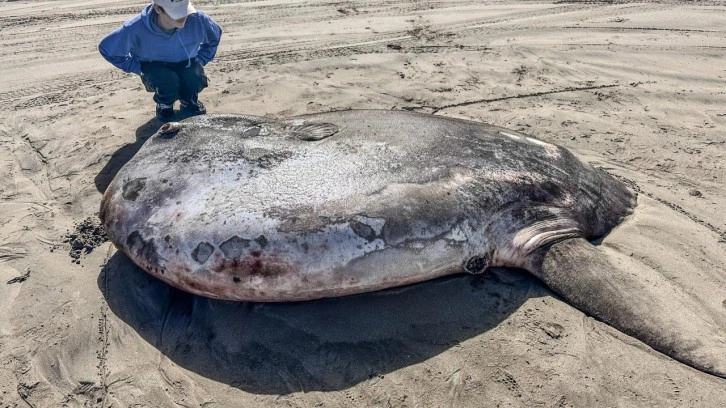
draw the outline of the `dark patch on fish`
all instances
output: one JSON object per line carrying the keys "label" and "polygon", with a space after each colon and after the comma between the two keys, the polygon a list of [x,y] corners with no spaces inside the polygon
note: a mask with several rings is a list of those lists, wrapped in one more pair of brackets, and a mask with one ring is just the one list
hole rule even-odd
{"label": "dark patch on fish", "polygon": [[262,129],[258,126],[254,126],[249,128],[248,128],[243,131],[242,134],[243,137],[248,138],[254,137],[259,135]]}
{"label": "dark patch on fish", "polygon": [[193,250],[191,255],[194,260],[200,264],[204,264],[207,261],[214,251],[214,246],[207,242],[200,242],[197,247]]}
{"label": "dark patch on fish", "polygon": [[564,197],[565,193],[561,187],[556,183],[550,180],[546,180],[541,182],[536,185],[536,190],[534,187],[532,190],[532,201],[548,202],[561,199]]}
{"label": "dark patch on fish", "polygon": [[239,258],[243,256],[244,252],[250,245],[250,240],[239,237],[236,235],[225,241],[220,245],[220,249],[227,258]]}
{"label": "dark patch on fish", "polygon": [[155,243],[153,238],[147,241],[142,236],[138,230],[134,230],[126,239],[126,246],[130,253],[141,259],[151,265],[158,265],[160,260]]}
{"label": "dark patch on fish", "polygon": [[267,239],[264,235],[260,235],[255,241],[260,247],[264,249],[268,244],[268,240]]}
{"label": "dark patch on fish", "polygon": [[466,271],[472,274],[478,274],[482,273],[489,267],[490,263],[490,257],[487,255],[476,256],[471,258],[466,262],[465,267]]}
{"label": "dark patch on fish", "polygon": [[279,264],[266,262],[261,259],[256,259],[250,266],[250,275],[257,276],[266,277],[274,277],[282,275],[287,272],[287,268]]}
{"label": "dark patch on fish", "polygon": [[232,275],[234,283],[238,283],[240,276],[254,276],[267,278],[280,276],[288,272],[291,268],[286,263],[282,263],[274,257],[265,256],[259,251],[253,251],[252,256],[240,259],[219,258],[211,267],[214,272]]}
{"label": "dark patch on fish", "polygon": [[134,201],[138,198],[140,192],[145,188],[146,184],[146,178],[141,178],[133,179],[124,184],[122,191],[122,197],[127,200]]}
{"label": "dark patch on fish", "polygon": [[260,156],[255,160],[259,167],[266,169],[270,169],[278,165],[287,159],[291,158],[294,153],[287,151],[277,152],[266,154]]}
{"label": "dark patch on fish", "polygon": [[330,123],[307,123],[307,124],[291,126],[289,128],[297,138],[304,141],[318,141],[331,136],[338,132],[339,128],[335,125]]}
{"label": "dark patch on fish", "polygon": [[374,229],[370,226],[366,224],[362,223],[358,221],[350,221],[349,224],[352,230],[359,236],[365,239],[370,242],[374,241],[376,238],[376,234]]}

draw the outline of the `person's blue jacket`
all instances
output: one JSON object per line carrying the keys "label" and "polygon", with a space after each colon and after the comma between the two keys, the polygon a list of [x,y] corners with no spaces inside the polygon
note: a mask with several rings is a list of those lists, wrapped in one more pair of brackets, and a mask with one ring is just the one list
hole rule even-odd
{"label": "person's blue jacket", "polygon": [[183,28],[174,30],[171,34],[165,33],[156,23],[157,15],[151,3],[140,13],[127,21],[121,26],[106,36],[99,44],[99,51],[105,59],[115,66],[129,73],[141,74],[140,62],[145,61],[178,62],[195,58],[204,66],[211,61],[215,56],[222,32],[221,27],[210,17],[200,11],[189,15]]}

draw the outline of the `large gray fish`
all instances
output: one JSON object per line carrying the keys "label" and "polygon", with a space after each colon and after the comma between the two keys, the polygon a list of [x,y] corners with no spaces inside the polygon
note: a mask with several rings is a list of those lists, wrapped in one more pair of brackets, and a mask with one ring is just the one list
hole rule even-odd
{"label": "large gray fish", "polygon": [[623,184],[581,161],[563,148],[512,131],[482,123],[407,112],[383,111],[343,111],[276,120],[242,115],[209,115],[163,126],[118,173],[103,197],[100,216],[112,242],[145,271],[176,287],[200,295],[231,300],[260,301],[298,301],[373,291],[463,272],[480,273],[493,266],[525,268],[576,307],[676,359],[704,371],[726,378],[726,346],[723,320],[658,273],[632,274],[587,241],[605,235],[635,209],[637,197]]}

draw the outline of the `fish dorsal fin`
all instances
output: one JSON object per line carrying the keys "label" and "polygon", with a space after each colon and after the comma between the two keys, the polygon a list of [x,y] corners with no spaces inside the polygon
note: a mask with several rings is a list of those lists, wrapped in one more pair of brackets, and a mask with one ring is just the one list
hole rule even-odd
{"label": "fish dorsal fin", "polygon": [[318,141],[331,136],[338,132],[339,128],[335,125],[331,123],[305,123],[301,124],[290,125],[288,128],[296,138],[305,141]]}

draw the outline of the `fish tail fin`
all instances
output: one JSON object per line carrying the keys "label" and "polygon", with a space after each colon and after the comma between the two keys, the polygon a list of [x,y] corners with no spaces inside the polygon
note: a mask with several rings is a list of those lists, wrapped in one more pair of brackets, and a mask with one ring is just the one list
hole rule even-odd
{"label": "fish tail fin", "polygon": [[539,251],[532,260],[531,271],[548,286],[580,310],[639,340],[672,358],[700,370],[726,379],[726,317],[712,310],[658,272],[631,259],[593,245],[583,238],[574,238],[562,241]]}

